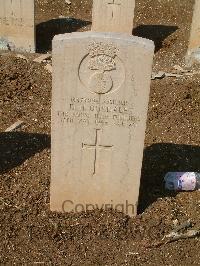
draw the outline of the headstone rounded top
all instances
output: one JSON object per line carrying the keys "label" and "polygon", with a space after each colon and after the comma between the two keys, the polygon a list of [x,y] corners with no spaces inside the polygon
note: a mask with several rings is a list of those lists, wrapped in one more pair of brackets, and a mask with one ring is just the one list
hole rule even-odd
{"label": "headstone rounded top", "polygon": [[57,35],[53,38],[53,42],[68,40],[69,42],[70,38],[73,42],[75,38],[80,39],[85,39],[89,38],[94,39],[106,39],[112,39],[120,42],[121,41],[127,44],[130,43],[138,45],[150,50],[154,50],[155,49],[155,45],[153,41],[151,40],[135,36],[124,33],[103,32],[93,32],[87,31],[89,32],[76,32],[63,34]]}

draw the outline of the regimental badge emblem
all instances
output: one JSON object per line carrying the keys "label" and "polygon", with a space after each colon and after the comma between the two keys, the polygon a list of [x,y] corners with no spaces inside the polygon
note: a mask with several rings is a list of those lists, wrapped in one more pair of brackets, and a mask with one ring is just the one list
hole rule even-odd
{"label": "regimental badge emblem", "polygon": [[105,94],[113,91],[117,89],[121,86],[124,81],[125,77],[125,70],[122,62],[118,56],[118,49],[113,43],[93,42],[88,45],[88,54],[84,58],[81,63],[79,67],[79,77],[81,82],[88,88],[90,92],[98,94]]}

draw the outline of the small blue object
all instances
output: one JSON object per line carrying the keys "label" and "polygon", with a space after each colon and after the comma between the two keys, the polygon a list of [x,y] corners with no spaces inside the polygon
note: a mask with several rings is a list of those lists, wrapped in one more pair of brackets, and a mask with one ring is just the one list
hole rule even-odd
{"label": "small blue object", "polygon": [[165,188],[169,190],[180,191],[192,191],[198,189],[200,189],[200,174],[195,172],[168,172],[165,176],[164,178],[165,182]]}
{"label": "small blue object", "polygon": [[0,49],[3,50],[7,50],[9,48],[9,44],[7,40],[3,38],[0,38]]}

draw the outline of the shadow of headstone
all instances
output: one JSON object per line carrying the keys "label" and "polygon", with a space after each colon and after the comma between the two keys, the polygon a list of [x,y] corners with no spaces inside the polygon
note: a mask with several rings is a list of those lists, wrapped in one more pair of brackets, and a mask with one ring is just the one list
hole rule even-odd
{"label": "shadow of headstone", "polygon": [[133,35],[140,37],[146,38],[151,40],[154,41],[155,45],[155,52],[162,48],[163,41],[170,35],[175,32],[178,28],[177,26],[158,25],[140,25],[133,29]]}
{"label": "shadow of headstone", "polygon": [[143,164],[141,178],[140,194],[139,198],[138,211],[139,213],[143,212],[146,208],[158,198],[169,196],[175,196],[177,192],[172,192],[165,190],[164,185],[164,177],[167,172],[200,172],[200,147],[198,146],[180,145],[165,143],[161,144],[155,144],[149,147],[144,150]]}
{"label": "shadow of headstone", "polygon": [[91,24],[91,22],[72,18],[60,18],[58,19],[54,19],[44,22],[41,23],[36,26],[36,48],[37,52],[42,53],[44,53],[51,50],[52,48],[52,40],[55,35],[61,34],[74,32],[81,28]]}
{"label": "shadow of headstone", "polygon": [[19,132],[10,132],[8,133],[0,133],[0,174],[2,174],[10,170],[15,167],[20,165],[26,160],[35,154],[38,153],[46,148],[50,148],[50,136],[49,136],[45,134],[23,133]]}

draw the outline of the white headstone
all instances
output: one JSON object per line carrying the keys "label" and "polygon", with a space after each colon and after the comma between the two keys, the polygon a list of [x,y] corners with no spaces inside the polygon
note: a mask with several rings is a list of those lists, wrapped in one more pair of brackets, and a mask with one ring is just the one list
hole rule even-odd
{"label": "white headstone", "polygon": [[92,29],[93,31],[102,32],[118,32],[132,34],[135,4],[135,0],[93,0],[92,25]]}
{"label": "white headstone", "polygon": [[51,211],[76,211],[85,210],[89,207],[107,208],[112,205],[113,209],[121,210],[133,216],[136,212],[139,190],[146,121],[148,106],[151,73],[154,50],[154,45],[152,41],[123,34],[111,33],[100,33],[89,32],[60,35],[56,36],[53,41],[53,87],[52,110],[52,166],[51,189]]}
{"label": "white headstone", "polygon": [[193,16],[191,29],[189,42],[188,53],[187,51],[186,62],[189,66],[190,65],[196,62],[200,63],[200,0],[195,0],[194,11]]}
{"label": "white headstone", "polygon": [[0,49],[7,49],[19,51],[24,52],[35,52],[35,33],[34,10],[34,0],[0,0]]}

